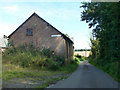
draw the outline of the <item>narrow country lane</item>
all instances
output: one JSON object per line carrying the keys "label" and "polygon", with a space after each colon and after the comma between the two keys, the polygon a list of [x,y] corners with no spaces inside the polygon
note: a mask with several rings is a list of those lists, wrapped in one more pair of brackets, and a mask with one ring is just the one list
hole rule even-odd
{"label": "narrow country lane", "polygon": [[119,86],[118,84],[114,79],[104,72],[100,70],[94,66],[90,64],[85,60],[86,61],[82,61],[79,65],[78,69],[74,72],[71,74],[71,76],[64,80],[59,81],[59,82],[54,85],[52,85],[46,88],[118,88]]}

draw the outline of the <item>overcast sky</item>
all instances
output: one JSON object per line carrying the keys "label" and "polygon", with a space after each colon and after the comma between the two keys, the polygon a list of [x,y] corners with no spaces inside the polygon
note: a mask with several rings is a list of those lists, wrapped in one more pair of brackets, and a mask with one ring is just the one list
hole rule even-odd
{"label": "overcast sky", "polygon": [[3,37],[3,35],[9,35],[19,26],[30,16],[35,12],[41,17],[60,31],[65,34],[67,33],[70,37],[74,37],[74,43],[75,49],[79,49],[90,48],[89,43],[90,34],[91,30],[89,30],[88,25],[89,24],[85,24],[87,23],[79,20],[81,20],[80,15],[83,10],[83,9],[80,8],[81,2],[26,2],[28,1],[24,2],[4,2],[0,1],[0,33],[0,37]]}

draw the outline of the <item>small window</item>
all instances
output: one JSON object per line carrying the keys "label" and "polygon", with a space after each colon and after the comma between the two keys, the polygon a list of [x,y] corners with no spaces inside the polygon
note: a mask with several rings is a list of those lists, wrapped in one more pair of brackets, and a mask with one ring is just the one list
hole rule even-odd
{"label": "small window", "polygon": [[26,36],[33,36],[33,32],[31,28],[27,28],[29,29],[26,29]]}

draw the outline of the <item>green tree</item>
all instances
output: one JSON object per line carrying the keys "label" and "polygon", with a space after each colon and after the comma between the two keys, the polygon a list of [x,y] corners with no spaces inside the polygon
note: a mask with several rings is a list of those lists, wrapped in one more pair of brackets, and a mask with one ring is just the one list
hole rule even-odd
{"label": "green tree", "polygon": [[[120,21],[118,21],[120,16],[119,14],[120,12],[120,8],[119,10],[120,3],[115,2],[113,3],[108,3],[94,2],[90,3],[84,2],[81,7],[85,9],[84,10],[82,13],[81,18],[82,21],[86,21],[87,24],[88,22],[89,28],[92,28],[93,26],[93,30],[92,31],[94,32],[96,39],[96,43],[99,38],[99,42],[100,48],[96,47],[92,44],[92,48],[95,47],[93,48],[97,48],[92,51],[93,54],[96,49],[97,51],[95,52],[99,51],[99,55],[95,56],[96,57],[105,58],[105,60],[109,60],[108,62],[115,60],[118,60],[120,57],[120,44],[119,46],[120,39],[119,35],[120,35],[119,27]],[[93,43],[92,39],[91,42],[92,43]],[[94,55],[95,55],[94,53],[93,56]]]}

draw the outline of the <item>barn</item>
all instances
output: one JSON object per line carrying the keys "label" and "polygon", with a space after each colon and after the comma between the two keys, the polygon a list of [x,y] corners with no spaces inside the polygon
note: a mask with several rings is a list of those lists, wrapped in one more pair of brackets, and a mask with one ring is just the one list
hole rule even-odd
{"label": "barn", "polygon": [[44,48],[48,48],[53,51],[54,51],[56,55],[61,56],[65,58],[65,62],[69,63],[70,59],[73,59],[74,52],[73,41],[69,38],[54,27],[42,18],[35,13],[34,13],[24,22],[13,32],[8,36],[9,40],[12,40],[14,46],[17,47],[22,46],[20,45],[28,44],[32,45],[37,48],[42,49],[44,46]]}

